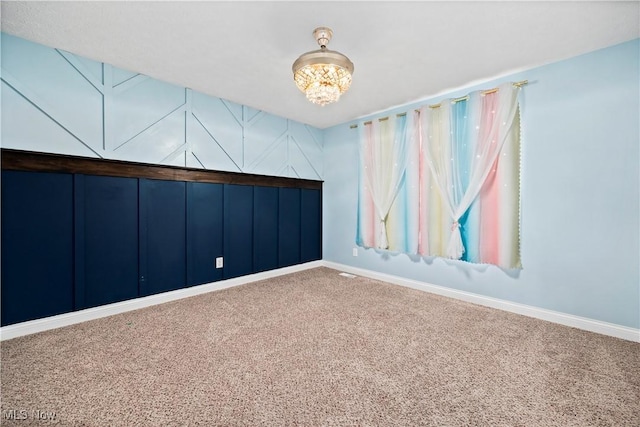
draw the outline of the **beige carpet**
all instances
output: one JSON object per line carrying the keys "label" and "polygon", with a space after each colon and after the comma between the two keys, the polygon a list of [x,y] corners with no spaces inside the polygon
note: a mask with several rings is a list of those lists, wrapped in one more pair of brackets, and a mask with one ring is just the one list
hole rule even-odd
{"label": "beige carpet", "polygon": [[[640,426],[640,344],[633,343],[362,278],[346,279],[331,269],[319,268],[12,340],[1,342],[2,425],[134,426],[502,426]],[[55,422],[36,419],[55,412]]]}

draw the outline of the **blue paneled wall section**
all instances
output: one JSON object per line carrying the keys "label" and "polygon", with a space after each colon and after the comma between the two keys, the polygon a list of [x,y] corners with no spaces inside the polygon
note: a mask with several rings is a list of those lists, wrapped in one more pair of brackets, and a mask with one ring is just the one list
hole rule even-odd
{"label": "blue paneled wall section", "polygon": [[[321,188],[296,188],[96,175],[85,173],[28,171],[7,169],[3,166],[10,156],[5,149],[3,155],[1,215],[2,219],[1,253],[2,259],[2,326],[215,281],[315,260],[322,259],[321,233],[322,225]],[[216,268],[216,258],[223,256],[224,268]]]}
{"label": "blue paneled wall section", "polygon": [[300,235],[300,189],[281,188],[279,191],[279,208],[278,235],[279,241],[278,250],[278,263],[280,267],[300,262],[300,246],[301,242]]}
{"label": "blue paneled wall section", "polygon": [[209,183],[187,182],[187,224],[187,259],[191,262],[187,263],[187,282],[188,286],[216,281],[222,279],[222,269],[212,269],[213,261],[223,253],[223,185]]}
{"label": "blue paneled wall section", "polygon": [[319,180],[323,178],[323,132],[319,129],[182,87],[162,82],[150,77],[120,69],[6,34],[1,32],[2,148],[159,164]]}
{"label": "blue paneled wall section", "polygon": [[245,275],[253,272],[253,220],[254,214],[253,195],[254,187],[239,185],[224,185],[224,257],[227,261],[224,270],[224,278],[230,278]]}
{"label": "blue paneled wall section", "polygon": [[1,277],[1,317],[2,325],[64,313],[74,309],[73,190],[73,176],[68,174],[3,171],[1,185],[2,218]]}
{"label": "blue paneled wall section", "polygon": [[322,246],[322,223],[318,219],[311,215],[306,215],[305,212],[318,212],[322,211],[322,192],[310,189],[300,189],[301,197],[300,234],[300,262],[308,262],[318,259],[318,255],[317,248]]}
{"label": "blue paneled wall section", "polygon": [[148,179],[139,179],[139,190],[140,258],[140,295],[144,296],[182,288],[186,286],[187,279],[186,240],[187,232],[186,209],[187,205],[186,192],[186,182]]}
{"label": "blue paneled wall section", "polygon": [[253,247],[254,255],[253,266],[256,271],[264,271],[274,269],[278,267],[278,252],[272,249],[278,245],[278,231],[279,205],[278,188],[257,186],[254,189],[254,211],[261,213],[258,215],[254,215],[254,242]]}
{"label": "blue paneled wall section", "polygon": [[[92,307],[138,297],[139,257],[139,225],[138,180],[134,178],[99,176],[76,174],[74,178],[75,272],[75,308],[79,309]],[[41,174],[45,180],[48,174]],[[20,187],[20,182],[12,185]],[[13,204],[18,204],[11,200],[6,200]]]}

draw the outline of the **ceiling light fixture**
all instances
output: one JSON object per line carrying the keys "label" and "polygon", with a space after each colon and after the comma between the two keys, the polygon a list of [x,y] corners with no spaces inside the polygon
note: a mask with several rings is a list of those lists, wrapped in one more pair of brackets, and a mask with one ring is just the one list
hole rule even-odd
{"label": "ceiling light fixture", "polygon": [[346,56],[338,52],[329,50],[326,48],[333,34],[332,29],[325,27],[319,27],[314,30],[313,35],[320,46],[320,50],[310,51],[300,56],[293,65],[294,80],[297,86],[306,96],[309,101],[322,106],[338,101],[341,95],[348,90],[351,84],[354,65]]}

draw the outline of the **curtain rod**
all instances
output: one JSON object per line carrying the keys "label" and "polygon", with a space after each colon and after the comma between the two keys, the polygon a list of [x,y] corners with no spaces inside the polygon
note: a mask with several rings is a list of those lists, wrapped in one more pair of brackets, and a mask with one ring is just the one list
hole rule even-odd
{"label": "curtain rod", "polygon": [[[496,87],[497,88],[488,89],[481,92],[482,95],[485,95],[497,92],[500,89]],[[522,80],[524,81],[514,82],[512,86],[521,87],[525,85],[528,84],[528,80]],[[469,95],[461,97],[452,99],[451,102],[454,103],[469,99]],[[427,106],[432,109],[438,108],[441,106],[441,102],[437,104],[429,105]],[[387,117],[382,117],[377,120],[380,122],[385,121],[389,119],[388,115]],[[397,117],[406,116],[406,113],[400,113],[395,115]],[[350,129],[357,128],[357,124],[350,125]],[[372,123],[372,121],[367,121],[362,124],[367,125]],[[419,112],[419,108],[413,111]]]}

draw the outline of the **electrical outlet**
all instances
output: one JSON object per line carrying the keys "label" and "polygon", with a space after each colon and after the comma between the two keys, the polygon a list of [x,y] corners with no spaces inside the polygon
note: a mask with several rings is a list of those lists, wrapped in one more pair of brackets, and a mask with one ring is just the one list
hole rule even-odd
{"label": "electrical outlet", "polygon": [[215,261],[216,267],[218,269],[223,268],[223,257],[217,257]]}
{"label": "electrical outlet", "polygon": [[352,255],[355,257],[359,256],[358,255],[358,250],[357,248],[353,248],[352,251]]}

